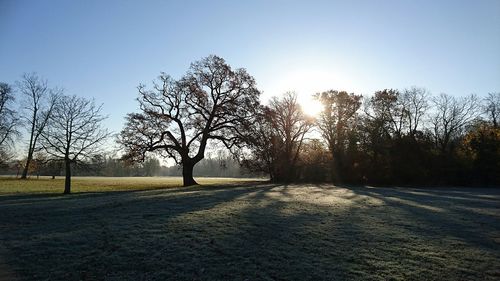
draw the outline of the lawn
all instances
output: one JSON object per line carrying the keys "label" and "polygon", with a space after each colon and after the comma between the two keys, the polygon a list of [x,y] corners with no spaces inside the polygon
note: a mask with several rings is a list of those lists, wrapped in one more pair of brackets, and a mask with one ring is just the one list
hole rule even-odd
{"label": "lawn", "polygon": [[0,279],[17,280],[500,280],[500,190],[476,188],[406,188],[338,187],[327,185],[275,185],[263,183],[239,183],[234,184],[119,192],[79,193],[67,196],[56,194],[5,194],[0,196]]}
{"label": "lawn", "polygon": [[[147,190],[159,189],[173,187],[180,187],[182,184],[182,177],[72,177],[72,185],[71,190],[73,193],[92,192],[128,191]],[[33,177],[27,180],[21,180],[14,177],[0,176],[0,195],[16,193],[17,194],[40,193],[62,193],[64,189],[64,177],[56,177],[55,179],[45,176],[39,178]],[[257,181],[259,179],[251,178],[219,178],[201,177],[195,179],[201,184],[205,185],[224,184],[230,184],[253,181]]]}

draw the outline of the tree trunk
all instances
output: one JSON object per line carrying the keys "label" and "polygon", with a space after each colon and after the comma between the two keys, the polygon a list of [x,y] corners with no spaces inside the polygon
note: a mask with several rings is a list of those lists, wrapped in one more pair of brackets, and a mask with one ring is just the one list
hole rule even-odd
{"label": "tree trunk", "polygon": [[342,183],[342,177],[341,173],[342,161],[341,156],[338,150],[334,149],[331,153],[332,158],[331,165],[331,175],[332,179],[331,179],[334,184],[338,184]]}
{"label": "tree trunk", "polygon": [[65,185],[64,194],[70,194],[71,190],[71,168],[70,164],[71,164],[69,160],[65,160]]}
{"label": "tree trunk", "polygon": [[183,178],[183,186],[185,187],[193,185],[198,185],[198,183],[194,180],[193,175],[193,171],[195,163],[194,163],[191,161],[183,161],[183,168],[182,166],[183,172],[182,170]]}
{"label": "tree trunk", "polygon": [[33,111],[33,115],[30,138],[28,150],[28,154],[26,164],[23,170],[22,174],[21,179],[27,179],[27,176],[30,163],[33,157],[34,149],[35,144],[36,140],[34,137],[35,129],[35,121],[37,117],[37,110]]}
{"label": "tree trunk", "polygon": [[32,160],[33,154],[31,151],[31,147],[24,167],[23,170],[21,177],[21,179],[27,179],[27,176],[31,160]]}

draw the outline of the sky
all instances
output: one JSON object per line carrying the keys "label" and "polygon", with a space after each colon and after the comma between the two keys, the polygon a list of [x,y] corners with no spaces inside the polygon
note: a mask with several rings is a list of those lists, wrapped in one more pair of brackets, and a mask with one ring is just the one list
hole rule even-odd
{"label": "sky", "polygon": [[421,0],[335,1],[295,1],[291,0],[245,1],[104,1],[84,0],[51,1],[0,0],[0,82],[13,83],[25,72],[35,72],[48,80],[50,86],[64,88],[66,93],[95,99],[97,103],[103,103],[103,113],[109,116],[106,125],[112,132],[119,132],[123,126],[126,113],[138,111],[136,87],[141,83],[149,85],[162,71],[178,79],[188,70],[190,63],[212,54],[221,56],[234,68],[244,67],[255,78],[264,102],[272,96],[278,96],[287,91],[297,91],[301,102],[308,107],[311,94],[331,89],[344,90],[368,96],[377,90],[388,88],[404,89],[413,86],[423,87],[435,94],[443,92],[458,96],[474,93],[480,96],[500,91],[500,0],[440,1]]}

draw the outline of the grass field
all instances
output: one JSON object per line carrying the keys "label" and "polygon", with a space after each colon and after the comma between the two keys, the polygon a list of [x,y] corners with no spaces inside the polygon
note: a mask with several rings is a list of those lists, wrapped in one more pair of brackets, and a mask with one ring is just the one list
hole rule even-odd
{"label": "grass field", "polygon": [[306,185],[274,185],[263,183],[240,183],[234,184],[119,192],[81,193],[65,196],[58,194],[5,194],[0,196],[0,280],[500,280],[500,189],[445,188],[440,189],[345,187]]}
{"label": "grass field", "polygon": [[[182,177],[72,177],[72,185],[71,190],[73,193],[92,192],[128,191],[147,190],[159,189],[173,187],[180,187],[182,184]],[[35,176],[27,180],[21,180],[14,177],[0,176],[0,194],[10,194],[14,193],[18,194],[39,193],[62,193],[64,189],[64,177],[57,177],[55,180],[50,177],[40,177],[38,180]],[[227,184],[231,184],[243,182],[258,181],[258,179],[252,178],[212,178],[203,177],[199,178],[195,178],[201,185]]]}

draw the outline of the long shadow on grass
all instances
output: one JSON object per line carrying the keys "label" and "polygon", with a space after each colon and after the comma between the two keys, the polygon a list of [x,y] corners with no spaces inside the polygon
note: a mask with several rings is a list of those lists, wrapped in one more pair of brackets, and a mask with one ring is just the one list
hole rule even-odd
{"label": "long shadow on grass", "polygon": [[[443,190],[424,190],[427,194],[416,193],[413,189],[350,187],[351,194],[345,194],[342,198],[351,200],[351,204],[339,213],[338,207],[333,215],[328,212],[329,208],[318,206],[308,212],[309,222],[313,222],[314,230],[298,236],[303,237],[313,237],[312,250],[326,254],[316,258],[321,261],[331,253],[342,257],[330,260],[333,269],[337,265],[338,271],[330,277],[345,279],[378,279],[376,275],[362,275],[368,272],[386,272],[385,276],[378,276],[381,280],[399,276],[401,280],[414,279],[430,279],[449,280],[464,279],[479,280],[496,279],[500,274],[496,268],[500,260],[499,236],[500,232],[500,192],[492,189],[464,189],[451,190],[451,195]],[[334,188],[328,186],[307,191],[312,194],[328,196]],[[321,272],[321,267],[317,266],[309,272]],[[322,276],[330,276],[331,271],[323,270]],[[334,244],[326,245],[328,238],[335,240]],[[316,260],[310,256],[305,255],[303,260]],[[387,268],[387,264],[396,264],[391,269]],[[283,194],[290,195],[286,187]],[[478,197],[478,193],[487,195]],[[457,193],[462,195],[457,199]],[[332,223],[327,222],[332,218]],[[303,220],[301,225],[307,221]]]}
{"label": "long shadow on grass", "polygon": [[[257,192],[250,196],[253,203],[231,217],[232,222],[227,225],[240,225],[237,229],[226,228],[216,236],[215,243],[217,250],[232,258],[221,262],[224,266],[231,266],[230,259],[238,260],[235,270],[243,280],[245,275],[255,279],[342,280],[386,280],[390,278],[402,280],[494,280],[498,272],[490,272],[500,258],[498,244],[493,239],[499,229],[497,217],[461,209],[467,202],[444,196],[441,191],[433,197],[413,196],[411,190],[358,188],[350,188],[351,193],[340,194],[341,199],[347,199],[352,203],[338,207],[332,207],[312,202],[292,199],[300,196],[295,190],[305,188],[284,186],[265,192]],[[330,196],[338,188],[324,187],[306,191],[317,196]],[[476,202],[475,207],[468,204],[467,208],[499,208],[493,201]],[[222,270],[216,264],[208,271],[219,278],[227,278],[216,274]],[[273,192],[283,196],[270,197]],[[246,270],[236,270],[243,264]],[[425,200],[437,196],[443,198],[433,198],[432,202]],[[487,229],[481,223],[490,224]]]}
{"label": "long shadow on grass", "polygon": [[[491,232],[498,231],[498,225],[487,228],[483,234],[472,233],[460,234],[455,229],[470,229],[478,225],[477,221],[496,222],[493,217],[470,211],[456,213],[465,202],[428,191],[430,195],[395,189],[351,188],[347,189],[328,186],[282,186],[261,184],[243,186],[205,187],[77,196],[71,197],[0,198],[0,241],[3,245],[3,256],[7,265],[15,271],[21,280],[213,280],[361,280],[448,279],[488,280],[491,276],[479,271],[478,266],[499,258],[498,248],[492,250]],[[478,257],[452,250],[458,245],[466,250],[477,250],[482,256]],[[484,205],[471,206],[494,209],[494,203],[487,201]],[[469,271],[457,270],[457,266],[473,269]],[[465,243],[454,245],[454,237]],[[467,220],[461,221],[457,215],[463,215]]]}
{"label": "long shadow on grass", "polygon": [[[220,187],[209,186],[203,187],[177,188],[139,192],[117,192],[101,194],[77,194],[69,196],[47,195],[16,196],[0,196],[0,253],[4,253],[3,261],[12,268],[21,279],[32,280],[44,279],[59,280],[102,279],[110,272],[109,264],[115,264],[119,270],[127,271],[145,251],[154,251],[159,246],[167,244],[168,239],[162,241],[161,236],[170,231],[169,226],[164,222],[170,218],[197,211],[210,209],[223,202],[228,202],[241,195],[252,191],[252,185],[245,184],[236,186],[228,185]],[[148,239],[151,228],[162,234],[153,241]],[[122,243],[125,257],[115,256],[120,250]],[[273,185],[261,185],[260,189],[270,189]],[[144,241],[149,245],[143,247],[139,247]],[[147,267],[144,257],[142,265]]]}
{"label": "long shadow on grass", "polygon": [[488,233],[495,232],[500,232],[500,195],[497,190],[489,189],[478,190],[481,192],[487,192],[492,194],[492,198],[479,200],[473,192],[468,189],[464,189],[459,197],[445,193],[443,190],[437,190],[427,189],[423,194],[420,190],[393,188],[352,188],[351,190],[357,194],[375,198],[383,201],[386,206],[396,208],[405,213],[406,217],[415,219],[420,221],[415,230],[423,235],[435,235],[437,238],[443,236],[452,236],[462,240],[467,243],[490,250],[498,247],[498,242],[494,241]]}

